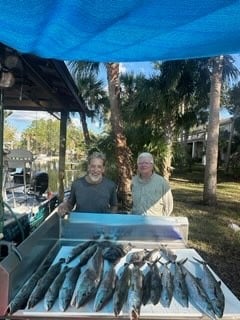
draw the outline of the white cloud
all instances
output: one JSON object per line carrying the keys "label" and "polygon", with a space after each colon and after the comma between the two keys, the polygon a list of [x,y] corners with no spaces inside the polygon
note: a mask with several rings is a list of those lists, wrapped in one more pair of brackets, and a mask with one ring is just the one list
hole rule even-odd
{"label": "white cloud", "polygon": [[79,118],[73,117],[71,117],[71,122],[74,126],[79,127],[80,127],[81,123],[80,122],[80,118],[78,117]]}
{"label": "white cloud", "polygon": [[[97,119],[93,119],[87,118],[87,121],[88,129],[93,131],[96,132],[94,131],[98,132],[101,129],[100,124],[100,123]],[[74,116],[72,117],[71,118],[71,123],[77,128],[82,128],[82,123],[80,122],[80,118],[75,116]]]}
{"label": "white cloud", "polygon": [[127,72],[127,68],[125,64],[121,63],[119,65],[119,72],[122,73],[122,74]]}
{"label": "white cloud", "polygon": [[35,111],[37,112],[31,111],[13,111],[13,113],[8,117],[7,118],[7,123],[13,127],[19,132],[21,133],[23,131],[31,125],[32,121],[37,120],[43,119],[45,120],[52,119],[56,119],[47,112]]}
{"label": "white cloud", "polygon": [[35,120],[45,119],[49,119],[52,117],[48,112],[44,112],[38,111],[37,112],[31,111],[14,111],[8,118],[9,121],[26,121],[31,122]]}

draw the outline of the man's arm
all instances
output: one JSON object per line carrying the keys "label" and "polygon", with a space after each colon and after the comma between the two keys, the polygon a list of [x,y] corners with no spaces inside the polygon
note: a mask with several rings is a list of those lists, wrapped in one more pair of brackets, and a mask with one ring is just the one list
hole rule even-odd
{"label": "man's arm", "polygon": [[167,216],[171,215],[171,214],[173,210],[173,198],[171,189],[170,189],[164,194],[163,198],[163,202],[164,206],[163,211],[164,215]]}

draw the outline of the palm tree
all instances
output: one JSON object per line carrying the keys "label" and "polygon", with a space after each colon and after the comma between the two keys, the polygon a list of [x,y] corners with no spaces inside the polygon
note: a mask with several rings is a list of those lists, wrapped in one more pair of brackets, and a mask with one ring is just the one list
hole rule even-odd
{"label": "palm tree", "polygon": [[228,141],[227,152],[225,164],[225,169],[227,173],[229,171],[230,155],[231,157],[232,142],[234,135],[235,125],[237,121],[240,117],[240,82],[232,88],[229,92],[230,96],[230,106],[227,107],[229,111],[232,116],[232,120],[231,124],[230,133]]}
{"label": "palm tree", "polygon": [[204,182],[203,199],[204,203],[212,206],[216,205],[217,198],[216,197],[217,175],[218,149],[219,125],[219,120],[220,102],[222,81],[223,67],[223,56],[220,56],[213,59],[213,65],[211,81],[210,98],[210,107],[208,127],[208,131],[206,153],[206,164],[204,178]]}
{"label": "palm tree", "polygon": [[[82,98],[84,104],[89,111],[88,115],[92,118],[97,117],[101,121],[103,113],[102,111],[105,109],[108,102],[107,96],[104,87],[103,81],[97,79],[96,75],[92,73],[88,74],[84,74],[78,73],[76,76],[76,83]],[[89,147],[91,142],[90,135],[88,129],[86,118],[86,112],[80,111],[79,113],[82,125],[85,143]]]}
{"label": "palm tree", "polygon": [[228,78],[236,78],[239,73],[238,69],[233,65],[234,59],[230,56],[219,56],[212,59],[212,70],[211,81],[209,114],[208,131],[207,145],[206,152],[206,164],[204,176],[203,202],[208,205],[213,206],[217,205],[217,197],[216,193],[217,185],[217,175],[218,153],[219,125],[219,115],[221,95],[222,82]]}
{"label": "palm tree", "polygon": [[120,109],[120,92],[119,69],[119,63],[107,63],[107,74],[109,94],[111,114],[111,123],[116,145],[116,154],[118,173],[118,180],[119,194],[123,209],[129,209],[130,205],[131,184],[132,172],[131,159],[132,155],[127,143],[126,137],[124,133],[122,115]]}
{"label": "palm tree", "polygon": [[[181,128],[188,129],[202,118],[199,112],[206,103],[207,99],[207,90],[203,90],[203,82],[207,89],[210,83],[207,77],[206,71],[203,67],[206,59],[196,59],[190,60],[172,61],[154,64],[155,69],[159,72],[147,79],[142,75],[138,76],[134,78],[131,74],[122,76],[123,87],[122,94],[124,97],[123,102],[126,107],[124,110],[124,119],[127,124],[128,140],[134,155],[141,150],[147,150],[153,153],[155,158],[158,169],[164,177],[168,179],[171,173],[171,164],[173,152],[173,141],[175,141]],[[182,111],[184,105],[184,113]]]}

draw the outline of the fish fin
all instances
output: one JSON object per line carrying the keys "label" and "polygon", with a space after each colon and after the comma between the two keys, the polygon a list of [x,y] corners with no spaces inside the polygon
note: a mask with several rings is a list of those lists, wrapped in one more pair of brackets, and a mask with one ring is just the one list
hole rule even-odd
{"label": "fish fin", "polygon": [[200,260],[195,257],[193,257],[194,260],[201,264],[206,265],[207,264],[204,260]]}
{"label": "fish fin", "polygon": [[189,258],[184,258],[186,259],[182,259],[178,261],[174,261],[179,265],[181,265],[185,264],[188,259]]}

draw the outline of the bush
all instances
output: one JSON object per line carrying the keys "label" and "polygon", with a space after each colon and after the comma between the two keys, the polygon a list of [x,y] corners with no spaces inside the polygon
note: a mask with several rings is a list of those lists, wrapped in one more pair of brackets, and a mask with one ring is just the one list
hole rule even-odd
{"label": "bush", "polygon": [[231,155],[229,166],[230,169],[232,174],[233,174],[234,178],[239,179],[240,179],[240,152],[235,152],[235,153]]}

